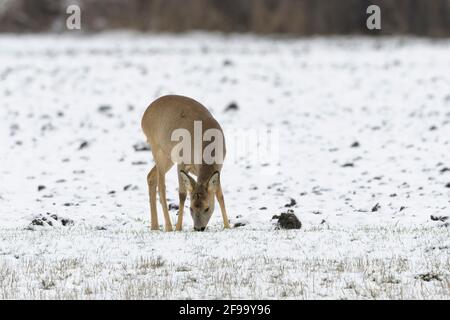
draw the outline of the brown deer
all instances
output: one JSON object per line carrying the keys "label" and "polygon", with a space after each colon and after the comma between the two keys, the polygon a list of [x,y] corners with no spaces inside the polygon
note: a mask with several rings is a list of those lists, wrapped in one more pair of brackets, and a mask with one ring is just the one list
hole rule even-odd
{"label": "brown deer", "polygon": [[[214,210],[215,197],[217,197],[221,210],[225,229],[230,227],[225,207],[223,194],[220,181],[220,173],[225,155],[225,143],[222,130],[219,124],[204,106],[191,98],[175,95],[167,95],[153,101],[143,114],[141,125],[142,129],[145,134],[150,145],[155,164],[147,176],[149,192],[151,217],[151,230],[159,230],[156,199],[156,193],[158,188],[160,202],[163,210],[165,221],[165,231],[172,231],[172,225],[169,214],[166,198],[165,175],[176,162],[178,175],[179,208],[176,229],[178,231],[182,230],[184,206],[188,191],[190,195],[190,209],[196,231],[204,231]],[[198,132],[203,137],[209,130],[215,130],[221,134],[215,137],[222,150],[215,150],[219,160],[212,163],[204,157],[208,144],[202,139],[198,143]],[[179,131],[190,134],[188,141],[183,141],[188,148],[183,149],[178,157],[174,156],[179,147],[179,142],[173,138],[175,132]],[[189,173],[198,177],[196,182]],[[201,127],[199,132],[199,122]]]}

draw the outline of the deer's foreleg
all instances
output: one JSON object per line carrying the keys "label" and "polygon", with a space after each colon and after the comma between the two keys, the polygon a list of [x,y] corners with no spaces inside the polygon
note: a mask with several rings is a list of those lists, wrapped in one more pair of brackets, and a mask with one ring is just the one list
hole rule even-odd
{"label": "deer's foreleg", "polygon": [[183,222],[184,206],[187,195],[186,187],[185,186],[180,175],[180,171],[184,169],[183,165],[178,165],[177,167],[179,186],[179,208],[177,222],[176,227],[176,231],[181,231]]}
{"label": "deer's foreleg", "polygon": [[215,193],[220,206],[223,219],[224,227],[226,229],[230,228],[228,219],[225,207],[223,194],[220,182],[220,180]]}

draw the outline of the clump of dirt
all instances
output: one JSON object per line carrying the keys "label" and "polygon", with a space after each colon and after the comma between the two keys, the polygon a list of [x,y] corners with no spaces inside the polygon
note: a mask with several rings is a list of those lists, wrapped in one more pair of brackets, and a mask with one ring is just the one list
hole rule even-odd
{"label": "clump of dirt", "polygon": [[372,207],[371,212],[377,212],[381,207],[381,206],[378,202],[376,205]]}
{"label": "clump of dirt", "polygon": [[233,227],[236,228],[246,226],[246,223],[242,222],[238,222],[234,224]]}
{"label": "clump of dirt", "polygon": [[428,272],[430,273],[425,273],[417,275],[416,278],[426,282],[435,281],[442,281],[442,279],[440,275],[439,274]]}
{"label": "clump of dirt", "polygon": [[47,226],[48,227],[53,227],[58,225],[65,226],[71,226],[75,223],[72,219],[60,217],[58,215],[49,213],[48,212],[45,214],[41,214],[33,218],[33,219],[27,228],[29,230],[34,230],[35,228],[40,226],[43,227]]}
{"label": "clump of dirt", "polygon": [[290,202],[291,203],[285,204],[285,207],[292,207],[296,205],[297,203],[295,199],[293,197],[292,199],[291,197]]}
{"label": "clump of dirt", "polygon": [[89,142],[85,140],[83,140],[80,144],[78,149],[81,150],[86,148],[89,147]]}
{"label": "clump of dirt", "polygon": [[439,216],[431,215],[430,218],[432,221],[439,221],[444,222],[448,220],[449,218],[449,216]]}
{"label": "clump of dirt", "polygon": [[286,212],[282,212],[279,216],[277,215],[273,216],[273,219],[278,219],[277,226],[278,228],[287,229],[300,229],[302,225],[300,221],[294,213],[293,210],[289,210]]}
{"label": "clump of dirt", "polygon": [[344,163],[341,167],[347,168],[350,167],[354,167],[355,166],[354,163],[348,162],[349,163]]}
{"label": "clump of dirt", "polygon": [[235,219],[233,219],[232,224],[233,222],[233,227],[236,228],[246,226],[248,223],[248,221],[244,219],[243,219],[241,215],[237,215]]}
{"label": "clump of dirt", "polygon": [[223,61],[223,65],[226,66],[232,66],[233,64],[233,62],[231,60],[227,59]]}
{"label": "clump of dirt", "polygon": [[151,151],[150,145],[148,143],[144,142],[138,142],[133,145],[133,149],[137,152],[147,151]]}
{"label": "clump of dirt", "polygon": [[440,172],[441,173],[450,172],[450,168],[446,167],[445,167],[441,169]]}
{"label": "clump of dirt", "polygon": [[107,105],[102,105],[98,107],[98,112],[101,113],[106,113],[111,112],[112,108],[111,106]]}
{"label": "clump of dirt", "polygon": [[227,112],[231,111],[235,111],[239,110],[239,108],[237,104],[238,103],[233,102],[231,103],[226,107],[224,111]]}

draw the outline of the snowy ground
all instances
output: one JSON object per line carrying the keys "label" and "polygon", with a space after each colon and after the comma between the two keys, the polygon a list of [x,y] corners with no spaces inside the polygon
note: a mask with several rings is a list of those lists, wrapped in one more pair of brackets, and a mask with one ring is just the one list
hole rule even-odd
{"label": "snowy ground", "polygon": [[[155,36],[119,33],[91,36],[0,36],[0,298],[304,298],[376,299],[391,298],[450,298],[450,232],[445,217],[450,215],[450,48],[449,40],[340,38],[282,39],[196,34]],[[206,233],[193,233],[191,217],[187,216],[183,233],[150,232],[146,176],[153,163],[149,151],[135,151],[133,145],[145,142],[140,127],[140,117],[153,98],[170,93],[192,96],[210,108],[226,132],[270,128],[279,131],[279,160],[255,163],[244,158],[226,162],[221,177],[231,222],[246,222],[245,226],[223,231],[218,207]],[[287,210],[292,198],[297,202],[291,207],[302,222],[302,230],[276,230],[271,217]],[[167,181],[169,203],[177,204],[176,175],[172,170]],[[240,109],[224,112],[233,101]],[[174,222],[177,210],[171,211]]]}

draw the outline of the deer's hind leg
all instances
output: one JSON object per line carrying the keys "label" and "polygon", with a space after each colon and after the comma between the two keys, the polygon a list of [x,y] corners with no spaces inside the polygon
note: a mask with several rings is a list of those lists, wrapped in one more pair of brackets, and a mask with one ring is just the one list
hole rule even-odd
{"label": "deer's hind leg", "polygon": [[165,158],[161,158],[156,160],[158,188],[159,195],[159,199],[163,210],[165,222],[165,231],[171,231],[173,230],[171,221],[168,209],[166,196],[165,175],[170,169],[173,165],[172,160]]}
{"label": "deer's hind leg", "polygon": [[147,176],[147,180],[149,192],[150,207],[151,217],[151,230],[159,230],[158,218],[157,211],[156,201],[157,179],[157,169],[155,165],[151,170]]}

